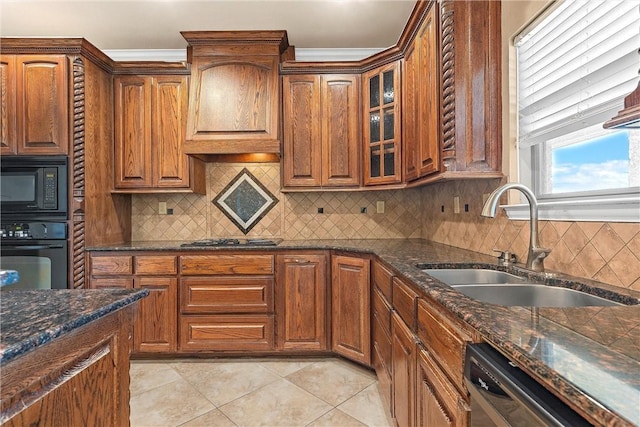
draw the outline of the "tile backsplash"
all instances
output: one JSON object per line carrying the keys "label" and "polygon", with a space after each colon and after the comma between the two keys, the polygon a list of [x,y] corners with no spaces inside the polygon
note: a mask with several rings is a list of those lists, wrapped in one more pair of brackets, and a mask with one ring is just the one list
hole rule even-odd
{"label": "tile backsplash", "polygon": [[[279,201],[248,233],[246,237],[275,237],[291,240],[369,238],[423,238],[487,254],[494,254],[493,248],[512,251],[521,260],[526,260],[529,237],[529,221],[510,221],[501,209],[495,219],[481,217],[482,195],[490,192],[500,184],[499,180],[464,180],[435,184],[415,189],[357,192],[324,192],[280,193],[280,165],[272,163],[208,163],[207,168],[207,195],[180,194],[132,195],[132,240],[192,240],[215,237],[245,237],[241,230],[211,202],[245,166]],[[546,268],[576,276],[594,279],[618,286],[640,290],[640,223],[573,222],[569,221],[540,221],[540,244],[553,250],[545,262]],[[173,215],[158,215],[159,201],[167,201],[167,207],[173,209]],[[453,214],[453,196],[460,196],[460,214]],[[377,201],[385,201],[385,213],[376,213]]]}
{"label": "tile backsplash", "polygon": [[[383,238],[422,237],[420,189],[397,191],[280,193],[280,165],[272,163],[208,163],[207,168],[207,195],[176,194],[132,195],[132,239],[141,241],[150,240],[192,240],[216,237],[245,237],[242,231],[213,204],[212,200],[245,168],[280,201],[247,233],[246,237],[276,237],[291,240],[316,239]],[[168,208],[173,209],[173,215],[158,215],[158,204],[166,200]],[[385,201],[385,211],[382,215],[375,212],[377,201]],[[317,213],[321,207],[324,213]],[[366,213],[362,213],[362,208],[366,208]]]}
{"label": "tile backsplash", "polygon": [[[539,221],[540,245],[552,250],[544,262],[547,269],[596,280],[622,287],[640,290],[640,223],[575,222],[571,221]],[[529,221],[510,221],[501,208],[495,218],[480,217],[484,193],[489,193],[500,185],[500,180],[485,181],[454,181],[422,188],[424,205],[423,238],[487,254],[494,254],[493,249],[508,250],[516,254],[520,261],[526,261],[529,239]],[[461,214],[453,214],[453,196],[460,196]],[[464,212],[465,203],[469,205],[469,212]]]}

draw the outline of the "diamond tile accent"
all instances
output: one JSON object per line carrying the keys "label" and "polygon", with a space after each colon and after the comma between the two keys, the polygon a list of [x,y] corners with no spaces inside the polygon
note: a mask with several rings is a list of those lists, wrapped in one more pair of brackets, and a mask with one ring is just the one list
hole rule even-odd
{"label": "diamond tile accent", "polygon": [[239,174],[234,177],[212,202],[217,207],[246,235],[279,201],[254,175],[245,168]]}

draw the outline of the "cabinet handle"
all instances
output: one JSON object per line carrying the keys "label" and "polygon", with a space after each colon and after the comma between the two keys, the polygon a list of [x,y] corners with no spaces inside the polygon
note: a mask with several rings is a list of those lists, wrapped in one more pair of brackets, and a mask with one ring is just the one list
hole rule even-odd
{"label": "cabinet handle", "polygon": [[306,263],[310,263],[310,261],[306,259],[296,259],[292,262],[300,264]]}

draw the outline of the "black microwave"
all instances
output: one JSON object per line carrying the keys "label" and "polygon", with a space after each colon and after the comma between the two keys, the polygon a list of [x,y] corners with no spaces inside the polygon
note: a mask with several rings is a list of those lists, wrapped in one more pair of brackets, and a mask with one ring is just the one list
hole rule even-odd
{"label": "black microwave", "polygon": [[68,196],[68,161],[67,156],[1,156],[0,161],[0,212],[3,217],[48,218],[68,219]]}

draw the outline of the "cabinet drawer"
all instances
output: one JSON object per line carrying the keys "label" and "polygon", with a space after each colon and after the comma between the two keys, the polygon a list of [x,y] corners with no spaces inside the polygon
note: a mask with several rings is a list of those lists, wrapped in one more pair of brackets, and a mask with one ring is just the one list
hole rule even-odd
{"label": "cabinet drawer", "polygon": [[180,351],[199,350],[227,350],[232,351],[255,350],[274,350],[274,315],[247,315],[243,316],[223,315],[216,316],[182,316],[180,320]]}
{"label": "cabinet drawer", "polygon": [[274,280],[270,277],[188,277],[181,280],[181,309],[183,313],[272,313],[274,308]]}
{"label": "cabinet drawer", "polygon": [[124,288],[129,289],[133,288],[133,278],[102,278],[98,279],[91,279],[90,284],[90,289],[97,289],[120,288]]}
{"label": "cabinet drawer", "polygon": [[128,255],[129,256],[99,256],[91,257],[91,275],[116,275],[131,274],[133,273],[132,264],[132,256]]}
{"label": "cabinet drawer", "polygon": [[210,275],[233,274],[273,274],[274,270],[274,255],[231,255],[217,254],[215,255],[186,255],[180,257],[181,274],[186,275]]}
{"label": "cabinet drawer", "polygon": [[177,256],[157,255],[144,255],[142,256],[136,256],[134,260],[135,273],[141,275],[175,275],[177,272]]}
{"label": "cabinet drawer", "polygon": [[418,329],[417,334],[420,340],[442,369],[449,377],[457,387],[463,390],[463,369],[466,345],[466,342],[471,341],[471,336],[459,328],[454,326],[452,321],[440,313],[426,300],[420,299],[418,305]]}
{"label": "cabinet drawer", "polygon": [[410,287],[402,282],[397,278],[393,277],[393,307],[398,313],[402,319],[412,331],[416,331],[416,317],[417,297],[417,293],[413,291]]}
{"label": "cabinet drawer", "polygon": [[381,326],[386,332],[389,336],[391,333],[391,308],[381,293],[378,289],[374,289],[373,294],[373,315],[374,319],[377,319]]}
{"label": "cabinet drawer", "polygon": [[388,269],[378,262],[373,263],[373,273],[372,271],[373,281],[374,285],[379,289],[388,301],[392,301],[392,283],[393,275]]}

